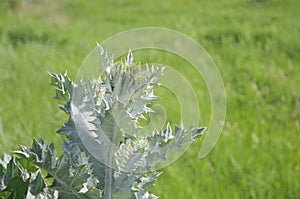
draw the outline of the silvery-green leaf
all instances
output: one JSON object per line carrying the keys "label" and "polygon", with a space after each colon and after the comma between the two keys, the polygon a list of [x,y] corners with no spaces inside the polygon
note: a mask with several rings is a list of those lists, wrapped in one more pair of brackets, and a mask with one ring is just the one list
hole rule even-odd
{"label": "silvery-green leaf", "polygon": [[[179,148],[189,145],[197,136],[201,135],[204,129],[176,127],[172,129],[169,123],[164,131],[153,131],[152,135],[142,135],[137,122],[139,118],[143,118],[146,113],[153,111],[147,106],[159,98],[153,94],[153,87],[159,84],[159,79],[163,72],[163,68],[151,65],[144,67],[133,62],[132,51],[128,53],[125,63],[121,61],[114,62],[112,54],[106,52],[102,47],[98,45],[100,60],[99,78],[80,80],[75,86],[66,76],[51,74],[54,84],[57,88],[57,98],[66,101],[62,108],[69,116],[69,121],[57,132],[67,136],[68,141],[63,144],[64,155],[55,164],[63,166],[63,162],[77,163],[75,167],[69,165],[67,173],[72,174],[73,177],[78,175],[87,181],[81,182],[81,186],[74,188],[80,194],[94,193],[94,176],[87,177],[84,173],[89,171],[93,168],[93,174],[97,177],[98,185],[102,189],[101,196],[106,199],[114,197],[158,198],[147,192],[158,175],[154,174],[148,177],[144,174]],[[69,193],[64,194],[60,193],[60,197],[70,197]],[[86,157],[80,156],[80,151],[85,153]],[[56,179],[57,186],[61,186],[60,182]],[[84,164],[91,161],[92,165]],[[86,148],[87,142],[90,149]],[[63,177],[68,180],[67,176]]]}
{"label": "silvery-green leaf", "polygon": [[28,189],[28,186],[30,181],[28,172],[20,165],[17,163],[14,157],[12,157],[8,163],[5,170],[4,170],[2,166],[1,167],[2,173],[0,184],[0,193],[6,191],[11,193],[10,196],[11,197],[15,196],[13,197],[21,198],[25,195]]}
{"label": "silvery-green leaf", "polygon": [[136,199],[158,199],[158,197],[153,194],[149,194],[149,192],[139,192],[135,193],[135,195]]}
{"label": "silvery-green leaf", "polygon": [[174,136],[172,134],[172,130],[170,125],[168,122],[166,129],[162,131],[161,135],[163,140],[164,140],[165,144],[166,143],[170,140],[173,139]]}
{"label": "silvery-green leaf", "polygon": [[204,132],[206,128],[204,127],[200,127],[202,128],[194,128],[192,131],[191,140],[193,140],[197,137],[203,135],[203,131]]}
{"label": "silvery-green leaf", "polygon": [[[40,142],[34,141],[31,148],[22,147],[22,152],[17,152],[18,154],[26,156],[28,160],[44,170],[52,177],[53,177],[54,181],[51,186],[51,189],[57,190],[60,198],[89,198],[84,193],[80,193],[84,183],[88,182],[88,179],[92,177],[92,173],[91,166],[87,161],[86,157],[84,153],[77,150],[70,151],[69,156],[63,155],[56,160],[54,153],[54,148],[52,145],[48,145],[42,140],[38,141]],[[100,196],[100,190],[98,190],[97,196],[101,197]],[[94,184],[93,187],[97,187],[97,184]]]}
{"label": "silvery-green leaf", "polygon": [[35,196],[41,193],[45,187],[46,186],[41,173],[42,172],[38,171],[37,172],[31,175],[31,179],[32,178],[29,186],[29,190],[31,194]]}
{"label": "silvery-green leaf", "polygon": [[3,157],[4,158],[0,159],[0,165],[2,165],[5,169],[7,165],[10,161],[12,157],[8,154],[4,153]]}

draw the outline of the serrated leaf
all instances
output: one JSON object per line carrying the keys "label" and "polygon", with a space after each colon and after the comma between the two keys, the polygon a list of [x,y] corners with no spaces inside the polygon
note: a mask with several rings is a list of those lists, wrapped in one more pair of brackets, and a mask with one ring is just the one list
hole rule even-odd
{"label": "serrated leaf", "polygon": [[153,86],[157,84],[158,80],[162,73],[163,69],[164,68],[151,66],[151,69],[146,70],[142,70],[140,66],[133,66],[126,69],[126,66],[122,65],[117,65],[111,73],[112,77],[113,92],[115,96],[117,96],[118,101],[124,104],[125,111],[127,111],[131,118],[137,118],[142,117],[142,113],[152,111],[146,106],[158,98],[153,95]]}
{"label": "serrated leaf", "polygon": [[[54,178],[53,188],[59,189],[60,198],[77,197],[95,197],[87,194],[96,193],[104,198],[109,199],[116,197],[158,198],[148,192],[158,175],[154,174],[149,177],[143,175],[159,162],[165,159],[177,149],[190,143],[198,136],[202,135],[204,128],[192,128],[184,129],[183,126],[172,129],[169,123],[166,129],[159,132],[155,130],[152,135],[139,135],[140,128],[137,124],[138,118],[143,118],[146,113],[153,111],[147,106],[159,98],[153,94],[153,87],[159,84],[159,79],[163,71],[163,67],[148,66],[144,68],[133,62],[132,52],[130,50],[124,62],[114,62],[113,56],[105,51],[101,46],[97,44],[100,56],[100,69],[99,78],[80,80],[76,85],[65,75],[50,73],[52,80],[52,85],[56,86],[56,98],[65,102],[60,108],[69,115],[69,121],[57,132],[67,136],[68,141],[63,144],[64,155],[55,162],[55,166],[47,173]],[[92,149],[87,150],[80,136],[84,135]],[[41,157],[38,152],[33,157]],[[57,173],[64,178],[57,178]],[[72,176],[75,184],[70,182]],[[142,148],[139,143],[144,143]],[[82,152],[87,156],[81,156]],[[93,155],[93,151],[98,152]],[[62,191],[61,186],[66,191]],[[135,185],[136,189],[131,188]],[[103,189],[102,193],[99,188]]]}
{"label": "serrated leaf", "polygon": [[137,186],[139,186],[137,187],[141,190],[147,191],[151,188],[152,188],[154,182],[157,178],[159,176],[163,173],[159,172],[156,172],[158,173],[153,173],[151,176],[147,177],[142,177],[138,180],[140,181]]}
{"label": "serrated leaf", "polygon": [[72,97],[73,88],[74,84],[73,83],[67,75],[67,73],[63,74],[65,75],[60,74],[56,74],[51,72],[49,72],[50,77],[51,75],[51,80],[50,85],[52,85],[56,87],[56,95],[53,97],[58,100],[64,101],[64,104],[60,105],[60,108],[68,114],[70,114],[70,107],[69,103]]}
{"label": "serrated leaf", "polygon": [[31,194],[35,196],[41,193],[45,187],[46,186],[41,173],[40,172],[40,171],[35,172],[37,173],[32,174],[32,178],[29,186],[29,190]]}
{"label": "serrated leaf", "polygon": [[0,192],[5,191],[7,191],[11,193],[9,197],[15,197],[20,198],[26,194],[28,188],[29,182],[29,175],[26,171],[26,170],[16,163],[14,158],[11,158],[8,164],[7,163],[7,168],[3,175],[1,179],[1,187]]}
{"label": "serrated leaf", "polygon": [[196,137],[203,135],[203,131],[204,132],[206,128],[204,127],[200,128],[194,128],[192,131],[191,140],[194,141]]}
{"label": "serrated leaf", "polygon": [[172,130],[170,125],[168,122],[166,129],[162,131],[161,136],[165,143],[166,143],[170,140],[173,139],[174,136],[172,134]]}
{"label": "serrated leaf", "polygon": [[7,165],[10,161],[12,157],[8,154],[4,153],[3,156],[2,160],[1,158],[0,161],[0,165],[2,165],[5,169],[7,166]]}
{"label": "serrated leaf", "polygon": [[[83,193],[80,193],[84,183],[92,176],[92,172],[89,163],[87,162],[83,152],[77,153],[79,151],[70,151],[71,155],[70,154],[69,158],[63,154],[57,161],[55,160],[54,149],[51,145],[47,145],[44,141],[40,140],[39,142],[35,141],[33,143],[32,148],[22,147],[22,153],[19,152],[20,155],[23,155],[29,159],[33,163],[46,171],[50,175],[54,178],[54,182],[51,186],[51,188],[59,191],[59,198],[90,198]],[[96,187],[95,183],[92,187]],[[100,193],[100,189],[98,196]]]}
{"label": "serrated leaf", "polygon": [[151,194],[148,192],[137,192],[136,194],[135,192],[136,199],[158,199],[158,197],[153,194]]}

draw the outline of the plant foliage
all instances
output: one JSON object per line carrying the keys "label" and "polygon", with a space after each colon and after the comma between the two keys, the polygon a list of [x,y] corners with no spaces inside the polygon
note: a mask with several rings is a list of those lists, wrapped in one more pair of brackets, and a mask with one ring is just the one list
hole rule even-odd
{"label": "plant foliage", "polygon": [[[53,144],[47,144],[42,140],[34,140],[31,147],[23,146],[11,156],[6,154],[0,162],[0,198],[42,198],[69,198],[87,199],[102,198],[106,199],[119,198],[153,199],[158,197],[148,192],[154,182],[161,173],[153,171],[154,166],[167,157],[184,144],[193,141],[195,137],[202,134],[205,128],[191,128],[186,129],[182,126],[173,128],[168,124],[165,130],[160,131],[156,130],[146,134],[141,132],[142,128],[139,124],[139,120],[153,110],[147,106],[157,99],[153,92],[153,87],[159,85],[159,79],[163,74],[163,68],[154,66],[142,67],[133,61],[132,53],[130,51],[125,61],[114,61],[112,55],[107,53],[98,45],[100,52],[100,69],[98,78],[82,79],[75,84],[66,74],[58,74],[50,73],[52,85],[56,87],[56,93],[55,98],[61,103],[60,107],[69,117],[67,122],[56,132],[67,137],[67,141],[63,142],[63,154],[58,157],[56,156]],[[97,155],[82,141],[82,134],[97,151]]]}

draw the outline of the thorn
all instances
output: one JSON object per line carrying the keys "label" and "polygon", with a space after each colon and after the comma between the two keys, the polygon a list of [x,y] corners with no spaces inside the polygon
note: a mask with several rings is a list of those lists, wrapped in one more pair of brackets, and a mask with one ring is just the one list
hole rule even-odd
{"label": "thorn", "polygon": [[98,50],[99,50],[100,55],[103,55],[104,51],[103,47],[97,42],[96,42]]}
{"label": "thorn", "polygon": [[130,49],[128,53],[126,61],[126,65],[128,65],[132,64],[133,60],[133,57],[131,49]]}

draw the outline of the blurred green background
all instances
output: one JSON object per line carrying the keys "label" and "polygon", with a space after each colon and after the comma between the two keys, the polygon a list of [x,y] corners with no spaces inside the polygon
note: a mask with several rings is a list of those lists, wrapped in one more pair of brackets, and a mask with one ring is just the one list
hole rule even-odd
{"label": "blurred green background", "polygon": [[[152,192],[164,199],[201,198],[300,198],[300,92],[300,0],[238,0],[220,1],[216,0],[204,1],[189,0],[147,1],[115,1],[43,0],[0,0],[0,153],[19,149],[19,145],[30,145],[34,137],[43,138],[48,142],[54,142],[58,149],[63,138],[55,133],[67,118],[58,108],[56,101],[52,99],[54,88],[50,87],[48,71],[63,73],[66,69],[71,77],[75,78],[76,72],[84,58],[95,45],[96,41],[101,41],[116,33],[133,28],[152,26],[174,29],[188,35],[203,45],[217,65],[223,77],[227,96],[227,115],[223,133],[213,151],[204,159],[197,158],[202,141],[196,142],[179,160],[163,170],[164,174],[159,178]],[[199,88],[198,97],[201,101],[203,125],[209,125],[210,113],[208,95],[204,92],[205,86],[201,79],[193,76],[193,72],[180,68],[180,62],[167,55],[154,55],[169,64],[173,63],[190,78],[194,88]],[[174,115],[179,114],[174,110]]]}

